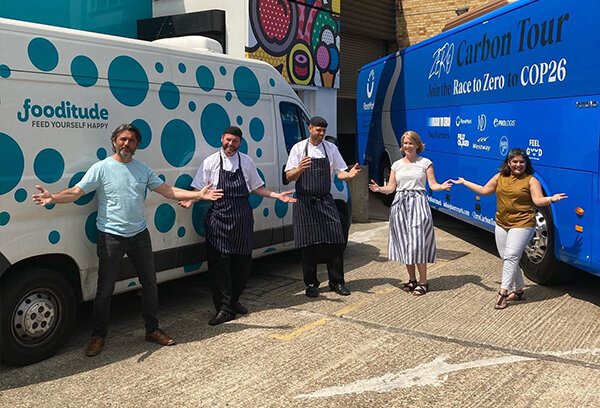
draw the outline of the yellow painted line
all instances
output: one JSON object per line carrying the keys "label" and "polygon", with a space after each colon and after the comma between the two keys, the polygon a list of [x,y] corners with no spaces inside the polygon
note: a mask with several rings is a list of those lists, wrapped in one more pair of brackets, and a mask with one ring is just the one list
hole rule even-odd
{"label": "yellow painted line", "polygon": [[302,327],[287,334],[279,335],[281,334],[272,334],[268,336],[271,338],[277,339],[285,341],[289,341],[300,335],[305,332],[309,331],[315,328],[323,325],[332,319],[326,318],[321,319],[306,325]]}
{"label": "yellow painted line", "polygon": [[[347,306],[331,314],[337,316],[341,316],[349,313],[359,308],[372,299],[369,298]],[[374,295],[378,295],[390,293],[399,289],[395,287],[389,287],[384,289],[376,291]]]}

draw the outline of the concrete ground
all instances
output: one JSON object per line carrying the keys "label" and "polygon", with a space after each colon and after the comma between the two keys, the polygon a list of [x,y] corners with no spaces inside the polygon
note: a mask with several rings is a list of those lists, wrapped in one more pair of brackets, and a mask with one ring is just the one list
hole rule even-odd
{"label": "concrete ground", "polygon": [[160,407],[498,407],[600,407],[600,326],[598,320],[600,297],[600,279],[579,273],[571,283],[558,287],[543,287],[526,280],[527,301],[511,303],[504,311],[492,308],[500,282],[501,266],[492,235],[438,213],[434,213],[439,263],[429,266],[430,293],[418,298],[400,290],[407,276],[404,266],[387,260],[387,234],[386,209],[372,202],[370,223],[353,225],[345,258],[346,278],[353,295],[343,298],[328,290],[325,268],[320,269],[320,297],[313,299],[305,298],[298,256],[294,251],[256,260],[249,285],[242,299],[252,312],[215,328],[207,325],[214,312],[205,276],[198,275],[160,286],[160,316],[162,328],[179,341],[174,347],[161,347],[144,341],[139,309],[139,297],[132,293],[114,297],[110,330],[103,353],[91,359],[83,354],[90,332],[91,304],[80,306],[78,326],[70,342],[54,358],[26,367],[0,366],[0,407]]}

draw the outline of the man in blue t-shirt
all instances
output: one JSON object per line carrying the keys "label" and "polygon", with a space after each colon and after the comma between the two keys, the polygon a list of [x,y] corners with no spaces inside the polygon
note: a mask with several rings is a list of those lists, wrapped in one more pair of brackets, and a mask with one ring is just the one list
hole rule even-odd
{"label": "man in blue t-shirt", "polygon": [[127,254],[135,269],[142,287],[142,313],[146,330],[146,340],[165,346],[174,345],[175,341],[159,329],[157,316],[158,302],[157,283],[150,237],[143,214],[146,188],[156,192],[167,198],[175,200],[217,200],[223,196],[222,190],[210,190],[211,184],[199,191],[188,191],[167,185],[157,176],[149,166],[132,158],[142,141],[140,131],[132,124],[123,124],[112,133],[111,140],[114,153],[113,155],[91,166],[79,183],[54,195],[40,186],[36,186],[40,193],[33,195],[34,202],[39,205],[61,204],[75,201],[85,194],[96,191],[98,199],[97,229],[98,228],[97,252],[99,259],[97,290],[94,300],[92,337],[86,349],[86,356],[94,356],[99,354],[104,344],[107,331],[111,298],[118,275],[121,258]]}

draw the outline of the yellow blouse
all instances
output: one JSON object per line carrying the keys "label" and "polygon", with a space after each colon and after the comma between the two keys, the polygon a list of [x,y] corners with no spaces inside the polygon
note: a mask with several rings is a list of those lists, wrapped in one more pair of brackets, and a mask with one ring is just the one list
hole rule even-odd
{"label": "yellow blouse", "polygon": [[505,229],[532,227],[536,224],[534,219],[535,213],[530,191],[530,180],[532,176],[527,174],[517,177],[512,174],[508,176],[499,175],[496,189],[497,205],[496,222],[498,226]]}

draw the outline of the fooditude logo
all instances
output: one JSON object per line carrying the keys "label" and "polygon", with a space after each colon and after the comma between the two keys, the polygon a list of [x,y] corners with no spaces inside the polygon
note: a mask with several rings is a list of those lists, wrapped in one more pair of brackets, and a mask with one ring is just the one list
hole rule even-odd
{"label": "fooditude logo", "polygon": [[62,101],[56,105],[50,105],[32,104],[30,97],[24,100],[20,111],[17,112],[17,119],[22,122],[27,122],[31,117],[36,118],[44,117],[50,119],[56,118],[65,119],[109,120],[109,112],[107,108],[100,107],[98,103],[85,107],[81,107],[70,101]]}

